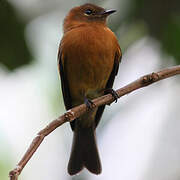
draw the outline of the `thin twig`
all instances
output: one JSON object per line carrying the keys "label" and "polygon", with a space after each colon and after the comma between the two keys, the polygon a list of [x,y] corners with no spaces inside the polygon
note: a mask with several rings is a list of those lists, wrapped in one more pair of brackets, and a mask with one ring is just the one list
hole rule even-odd
{"label": "thin twig", "polygon": [[[10,180],[18,180],[18,177],[25,166],[36,151],[46,136],[48,135],[57,128],[63,124],[67,122],[70,122],[77,118],[83,114],[87,111],[86,105],[82,103],[82,105],[77,106],[68,111],[64,114],[53,121],[38,133],[36,137],[33,140],[28,149],[22,158],[19,162],[16,168],[9,172],[9,174]],[[116,91],[119,97],[119,98],[137,89],[144,87],[161,80],[175,75],[180,74],[180,65],[176,66],[162,70],[156,73],[147,74],[147,75],[141,77],[135,81],[121,88]],[[93,100],[93,102],[96,106],[97,107],[102,106],[100,105],[111,104],[114,100],[114,99],[111,94],[108,94],[97,98]]]}

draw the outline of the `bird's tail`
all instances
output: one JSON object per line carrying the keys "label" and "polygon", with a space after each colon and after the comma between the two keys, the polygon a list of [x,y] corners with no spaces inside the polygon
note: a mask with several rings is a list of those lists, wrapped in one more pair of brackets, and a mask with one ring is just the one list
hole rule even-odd
{"label": "bird's tail", "polygon": [[74,130],[73,144],[72,147],[71,154],[68,166],[68,172],[70,175],[74,175],[81,171],[83,168],[84,167],[85,167],[91,172],[95,174],[100,174],[101,172],[101,165],[97,147],[96,144],[95,132],[95,128],[93,127],[83,128],[78,125],[78,123],[76,123],[76,126]]}

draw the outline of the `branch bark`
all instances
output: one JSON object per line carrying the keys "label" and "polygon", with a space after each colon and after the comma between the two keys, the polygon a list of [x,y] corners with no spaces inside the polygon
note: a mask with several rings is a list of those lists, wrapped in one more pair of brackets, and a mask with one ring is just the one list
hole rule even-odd
{"label": "branch bark", "polygon": [[[25,153],[24,155],[15,168],[11,171],[9,173],[10,180],[18,180],[18,177],[22,171],[25,166],[31,158],[38,148],[46,136],[48,135],[57,128],[63,124],[67,122],[70,122],[77,118],[83,114],[87,111],[86,105],[82,104],[71,109],[65,113],[61,116],[60,116],[49,124],[37,134],[37,135],[33,140],[28,149]],[[116,93],[118,94],[119,98],[133,91],[144,87],[154,83],[161,80],[180,74],[180,65],[178,66],[174,66],[170,68],[164,69],[158,72],[145,75],[136,80],[129,84],[117,90]],[[114,100],[114,99],[111,94],[108,94],[97,98],[93,100],[93,103],[98,107],[102,105],[107,105],[111,104]]]}

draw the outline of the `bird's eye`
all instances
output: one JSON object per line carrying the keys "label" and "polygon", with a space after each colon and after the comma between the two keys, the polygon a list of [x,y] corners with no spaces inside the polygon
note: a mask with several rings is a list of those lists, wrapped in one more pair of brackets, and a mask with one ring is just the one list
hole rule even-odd
{"label": "bird's eye", "polygon": [[90,9],[86,9],[88,10],[85,10],[85,14],[88,15],[92,14],[94,12]]}

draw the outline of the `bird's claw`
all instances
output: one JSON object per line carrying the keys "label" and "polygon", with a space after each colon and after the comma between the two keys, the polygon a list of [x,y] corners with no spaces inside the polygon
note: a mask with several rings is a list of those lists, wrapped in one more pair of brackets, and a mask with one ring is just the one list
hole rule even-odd
{"label": "bird's claw", "polygon": [[86,98],[85,97],[84,103],[86,104],[87,110],[88,111],[89,111],[96,107],[96,105],[90,100]]}
{"label": "bird's claw", "polygon": [[105,91],[106,94],[110,93],[114,98],[116,104],[117,102],[117,101],[119,97],[119,96],[116,92],[116,91],[111,88],[107,89]]}

